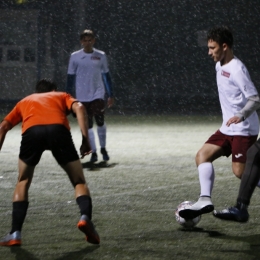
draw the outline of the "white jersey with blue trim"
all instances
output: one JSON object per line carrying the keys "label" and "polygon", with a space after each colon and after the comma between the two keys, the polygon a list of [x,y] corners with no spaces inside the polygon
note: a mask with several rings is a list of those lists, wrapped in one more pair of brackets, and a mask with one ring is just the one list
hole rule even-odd
{"label": "white jersey with blue trim", "polygon": [[216,67],[216,74],[219,97],[223,118],[223,122],[220,131],[224,134],[232,136],[237,135],[245,136],[258,135],[259,131],[259,121],[257,113],[255,111],[246,119],[242,122],[237,124],[232,124],[228,127],[226,125],[227,121],[243,108],[247,102],[247,98],[251,96],[258,95],[258,93],[251,79],[247,69],[243,63],[235,56],[230,62],[222,66],[221,66],[220,62],[217,62]]}
{"label": "white jersey with blue trim", "polygon": [[104,99],[105,95],[105,89],[102,77],[102,73],[106,73],[109,72],[108,64],[107,59],[105,52],[93,48],[93,53],[87,53],[82,49],[71,54],[68,69],[68,74],[72,75],[76,75],[76,80],[75,84],[76,88],[76,97],[78,101],[84,102],[88,102],[92,101],[96,99]]}

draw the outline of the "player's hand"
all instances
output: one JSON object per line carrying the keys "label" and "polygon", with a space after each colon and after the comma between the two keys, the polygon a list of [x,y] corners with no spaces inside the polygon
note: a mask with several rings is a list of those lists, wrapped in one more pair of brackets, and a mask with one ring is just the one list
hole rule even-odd
{"label": "player's hand", "polygon": [[107,102],[108,108],[112,107],[114,104],[114,98],[113,97],[109,97]]}
{"label": "player's hand", "polygon": [[243,119],[237,116],[235,116],[231,118],[227,121],[226,125],[229,127],[231,124],[237,124],[243,121]]}
{"label": "player's hand", "polygon": [[80,151],[81,159],[85,157],[87,155],[91,153],[92,153],[92,152],[88,138],[87,138],[83,136],[82,139],[82,143],[80,149]]}

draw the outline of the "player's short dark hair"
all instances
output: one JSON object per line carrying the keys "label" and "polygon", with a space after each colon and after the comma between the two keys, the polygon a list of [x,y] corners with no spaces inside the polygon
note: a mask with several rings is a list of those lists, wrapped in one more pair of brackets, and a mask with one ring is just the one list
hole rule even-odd
{"label": "player's short dark hair", "polygon": [[93,31],[89,29],[85,29],[80,35],[80,39],[81,41],[84,37],[88,36],[92,36],[90,37],[95,38],[95,35]]}
{"label": "player's short dark hair", "polygon": [[49,92],[55,90],[55,91],[57,90],[57,86],[55,82],[54,82],[50,79],[42,79],[38,81],[36,85],[36,93],[42,93]]}
{"label": "player's short dark hair", "polygon": [[207,41],[212,40],[216,42],[220,45],[224,44],[225,42],[231,49],[233,46],[233,35],[230,29],[226,26],[218,26],[220,27],[216,27],[209,30],[207,34]]}

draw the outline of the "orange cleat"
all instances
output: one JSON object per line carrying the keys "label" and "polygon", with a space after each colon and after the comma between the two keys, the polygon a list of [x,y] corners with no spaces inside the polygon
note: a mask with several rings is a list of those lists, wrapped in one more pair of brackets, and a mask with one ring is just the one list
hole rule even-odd
{"label": "orange cleat", "polygon": [[100,238],[92,222],[86,215],[82,215],[77,225],[78,229],[83,232],[86,236],[86,240],[90,243],[95,244],[100,244]]}
{"label": "orange cleat", "polygon": [[11,234],[10,233],[8,234],[0,240],[0,246],[20,246],[21,244],[21,233],[20,231],[16,231]]}

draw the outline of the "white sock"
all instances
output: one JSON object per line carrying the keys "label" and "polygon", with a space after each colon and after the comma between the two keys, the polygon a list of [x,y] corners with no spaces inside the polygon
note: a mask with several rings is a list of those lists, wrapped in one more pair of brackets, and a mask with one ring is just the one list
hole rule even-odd
{"label": "white sock", "polygon": [[201,190],[200,196],[210,196],[211,198],[211,194],[213,187],[215,176],[214,169],[212,163],[208,162],[207,162],[200,164],[198,167],[199,174],[199,178]]}
{"label": "white sock", "polygon": [[92,152],[96,152],[95,136],[94,133],[93,128],[89,128],[91,129],[88,129],[88,132],[90,144],[92,151]]}
{"label": "white sock", "polygon": [[97,127],[97,131],[99,139],[100,145],[101,148],[105,148],[106,146],[106,124],[104,124],[104,125],[100,127],[100,126]]}

